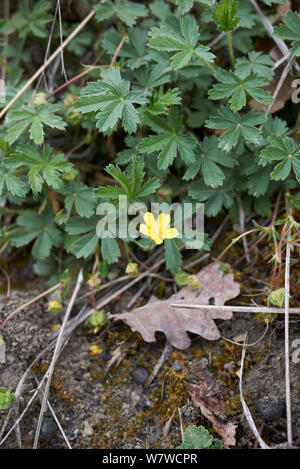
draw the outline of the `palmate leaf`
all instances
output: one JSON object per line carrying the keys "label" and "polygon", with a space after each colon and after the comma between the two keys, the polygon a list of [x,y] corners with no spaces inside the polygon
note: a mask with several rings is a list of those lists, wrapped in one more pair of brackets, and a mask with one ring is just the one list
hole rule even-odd
{"label": "palmate leaf", "polygon": [[300,182],[300,145],[296,146],[293,139],[289,137],[282,137],[274,135],[268,138],[269,145],[260,153],[261,157],[269,161],[280,161],[274,168],[271,174],[271,179],[275,180],[275,181],[287,179],[293,169],[296,176],[297,181]]}
{"label": "palmate leaf", "polygon": [[202,426],[189,425],[185,430],[183,436],[183,441],[181,445],[175,449],[206,449],[211,447],[213,440],[213,436]]}
{"label": "palmate leaf", "polygon": [[145,181],[144,180],[145,175],[144,166],[144,162],[142,158],[138,156],[134,156],[132,159],[131,164],[128,168],[129,175],[125,174],[119,167],[111,164],[106,167],[106,171],[121,185],[117,186],[100,187],[95,191],[98,196],[102,198],[107,198],[118,199],[119,196],[126,195],[130,202],[134,202],[139,201],[140,198],[147,196],[155,192],[161,184],[157,178],[151,178]]}
{"label": "palmate leaf", "polygon": [[59,106],[48,104],[43,106],[35,107],[31,105],[25,106],[20,110],[13,110],[8,113],[8,119],[9,123],[13,123],[17,122],[18,123],[9,127],[6,139],[10,145],[13,143],[29,128],[29,137],[37,144],[42,144],[44,140],[44,131],[43,127],[44,125],[61,130],[64,130],[67,124],[63,120],[62,118],[55,113],[59,110]]}
{"label": "palmate leaf", "polygon": [[244,78],[248,76],[252,73],[256,73],[257,75],[262,76],[266,78],[270,81],[272,80],[274,73],[271,67],[273,67],[274,63],[270,56],[260,53],[262,52],[252,51],[248,53],[248,58],[244,57],[237,60],[236,65],[236,73],[240,78]]}
{"label": "palmate leaf", "polygon": [[223,150],[228,151],[237,145],[240,137],[241,137],[246,141],[259,145],[263,144],[263,139],[260,132],[255,126],[263,123],[265,119],[265,114],[262,112],[250,111],[242,117],[237,113],[232,112],[228,107],[221,107],[218,112],[219,116],[212,117],[206,121],[206,127],[214,129],[225,130],[219,139],[219,147]]}
{"label": "palmate leaf", "polygon": [[218,148],[218,140],[216,136],[204,137],[203,142],[199,143],[198,148],[196,151],[196,159],[194,163],[190,165],[183,177],[186,180],[194,179],[200,170],[202,174],[204,181],[207,186],[216,187],[221,186],[225,177],[224,173],[218,165],[222,165],[229,168],[233,168],[235,164],[235,160],[232,156]]}
{"label": "palmate leaf", "polygon": [[198,26],[194,17],[190,16],[184,16],[176,27],[174,24],[162,25],[160,28],[154,27],[150,30],[149,34],[150,38],[148,43],[150,47],[159,51],[177,52],[172,58],[171,63],[175,70],[185,67],[191,60],[193,56],[195,56],[207,65],[208,64],[214,62],[215,55],[209,52],[209,47],[202,45],[197,45],[199,38]]}
{"label": "palmate leaf", "polygon": [[20,5],[20,11],[13,15],[12,20],[12,24],[19,32],[20,38],[24,38],[30,33],[37,37],[44,38],[48,36],[48,32],[46,26],[52,19],[52,15],[47,14],[51,7],[51,2],[43,0],[37,1],[23,0]]}
{"label": "palmate leaf", "polygon": [[205,214],[208,216],[215,216],[222,210],[223,206],[227,209],[230,209],[234,202],[234,196],[233,189],[237,189],[240,181],[237,180],[231,169],[231,173],[226,175],[226,179],[224,182],[222,187],[216,188],[207,187],[203,180],[195,181],[189,186],[188,193],[192,198],[198,202],[205,202]]}
{"label": "palmate leaf", "polygon": [[270,181],[270,175],[271,169],[269,165],[264,166],[258,164],[258,158],[254,159],[252,153],[245,153],[240,159],[240,166],[241,174],[247,176],[247,181],[246,186],[248,190],[249,195],[257,198],[265,195],[269,187]]}
{"label": "palmate leaf", "polygon": [[292,54],[296,56],[300,56],[300,19],[297,13],[290,10],[289,9],[282,17],[285,24],[282,24],[274,28],[274,34],[279,38],[292,41],[292,46],[291,50]]}
{"label": "palmate leaf", "polygon": [[178,154],[179,154],[185,163],[190,164],[194,162],[194,149],[196,145],[196,141],[191,137],[183,134],[182,131],[183,127],[182,120],[176,108],[171,108],[169,115],[168,121],[146,112],[144,114],[144,123],[148,125],[157,134],[144,139],[138,146],[138,150],[142,153],[148,153],[159,152],[158,163],[157,165],[159,169],[166,169],[171,165]]}
{"label": "palmate leaf", "polygon": [[150,67],[146,66],[142,67],[135,71],[135,77],[139,84],[138,86],[142,88],[145,95],[147,96],[152,93],[152,89],[163,85],[166,83],[170,82],[170,74],[171,68],[163,63],[164,64],[157,64]]}
{"label": "palmate leaf", "polygon": [[211,99],[216,100],[222,99],[226,97],[231,97],[229,101],[230,103],[230,107],[233,111],[237,111],[243,108],[246,104],[246,94],[248,94],[260,103],[267,104],[271,104],[273,100],[272,96],[267,92],[259,88],[268,84],[269,80],[256,74],[249,75],[245,78],[241,78],[233,73],[219,68],[215,73],[215,77],[222,83],[214,85],[212,89],[210,89],[208,93]]}
{"label": "palmate leaf", "polygon": [[43,183],[44,181],[55,190],[61,190],[64,185],[60,177],[60,173],[73,171],[73,165],[67,161],[63,154],[54,154],[52,148],[48,145],[44,145],[41,153],[35,148],[30,145],[19,145],[16,150],[15,154],[4,159],[6,166],[12,169],[24,167],[28,168],[28,172],[29,182],[33,192],[36,193],[41,192]]}
{"label": "palmate leaf", "polygon": [[145,17],[149,14],[147,8],[143,5],[135,3],[129,1],[117,0],[113,1],[109,0],[102,0],[98,5],[94,7],[96,12],[96,19],[99,21],[107,20],[108,19],[115,15],[128,26],[132,27],[136,22],[137,18],[141,17]]}
{"label": "palmate leaf", "polygon": [[93,190],[84,184],[72,181],[70,184],[62,188],[60,191],[65,197],[65,203],[66,213],[60,212],[57,217],[57,223],[65,223],[68,219],[74,206],[79,216],[89,218],[94,214],[94,209],[97,201],[97,197]]}
{"label": "palmate leaf", "polygon": [[26,178],[18,176],[16,172],[4,167],[0,167],[0,198],[3,193],[7,192],[7,195],[11,195],[20,197],[24,197],[27,193],[29,189]]}
{"label": "palmate leaf", "polygon": [[249,0],[240,0],[238,1],[237,10],[237,15],[240,19],[238,24],[240,28],[249,28],[247,29],[253,28],[254,24],[255,24],[254,17],[252,10],[253,10],[253,6],[247,1]]}
{"label": "palmate leaf", "polygon": [[175,106],[181,104],[181,100],[180,91],[178,88],[168,89],[166,93],[164,93],[160,90],[158,93],[154,94],[153,99],[148,108],[148,111],[154,114],[167,114],[169,106]]}
{"label": "palmate leaf", "polygon": [[31,210],[24,210],[17,218],[17,224],[22,228],[12,236],[12,245],[18,247],[26,245],[32,241],[35,240],[32,251],[33,256],[37,259],[45,259],[49,256],[52,246],[60,246],[62,238],[60,230],[54,226],[54,216],[52,210],[48,210],[44,215],[39,215],[35,212]]}
{"label": "palmate leaf", "polygon": [[[149,63],[149,55],[147,55],[146,47],[147,35],[146,31],[140,28],[134,28],[128,30],[128,42],[124,43],[117,56],[121,58],[126,58],[126,64],[130,69],[134,70],[140,68],[140,67]],[[123,37],[114,29],[110,29],[104,33],[102,37],[102,44],[103,48],[107,51],[107,53],[113,56],[119,45]]]}
{"label": "palmate leaf", "polygon": [[96,125],[102,133],[110,135],[116,128],[120,119],[125,131],[130,134],[136,131],[137,127],[140,122],[137,110],[133,104],[138,104],[142,105],[148,103],[142,91],[130,91],[130,83],[122,78],[118,69],[111,68],[101,73],[102,80],[89,83],[84,89],[79,99],[74,105],[74,110],[85,113],[96,111]]}

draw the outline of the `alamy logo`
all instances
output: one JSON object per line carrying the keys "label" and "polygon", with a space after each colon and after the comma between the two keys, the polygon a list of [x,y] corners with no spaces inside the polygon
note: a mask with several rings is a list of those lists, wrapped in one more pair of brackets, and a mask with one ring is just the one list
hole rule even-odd
{"label": "alamy logo", "polygon": [[0,79],[0,104],[1,104],[5,103],[5,99],[6,89],[5,81],[2,79]]}
{"label": "alamy logo", "polygon": [[295,89],[292,94],[292,102],[296,104],[299,104],[300,100],[300,79],[294,79],[292,83],[292,88],[296,88]]}
{"label": "alamy logo", "polygon": [[100,203],[97,208],[96,214],[101,216],[96,228],[96,231],[99,238],[111,238],[130,239],[147,238],[151,240],[151,243],[162,244],[165,239],[179,238],[184,242],[187,249],[199,249],[203,247],[204,241],[204,204],[200,203],[178,203],[168,204],[167,202],[157,203],[151,203],[150,210],[144,203],[128,203],[127,196],[121,195],[117,205],[110,203]]}

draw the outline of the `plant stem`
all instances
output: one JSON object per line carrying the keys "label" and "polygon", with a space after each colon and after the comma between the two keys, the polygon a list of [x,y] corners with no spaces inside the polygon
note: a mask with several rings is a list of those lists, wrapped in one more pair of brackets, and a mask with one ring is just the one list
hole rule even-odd
{"label": "plant stem", "polygon": [[204,59],[195,51],[194,52],[194,53],[199,60],[214,73],[215,71],[214,67],[211,65]]}
{"label": "plant stem", "polygon": [[232,44],[232,40],[231,31],[227,31],[226,34],[227,34],[227,38],[229,51],[230,57],[232,64],[233,68],[235,68],[235,59]]}

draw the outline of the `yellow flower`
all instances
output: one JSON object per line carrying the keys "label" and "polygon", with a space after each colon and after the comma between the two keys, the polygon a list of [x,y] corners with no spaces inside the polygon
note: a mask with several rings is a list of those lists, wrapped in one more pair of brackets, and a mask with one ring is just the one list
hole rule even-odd
{"label": "yellow flower", "polygon": [[179,234],[177,228],[170,228],[170,214],[161,213],[156,220],[151,212],[146,212],[143,217],[145,224],[140,224],[140,232],[145,235],[149,237],[156,244],[162,244],[164,239],[169,239],[176,238]]}

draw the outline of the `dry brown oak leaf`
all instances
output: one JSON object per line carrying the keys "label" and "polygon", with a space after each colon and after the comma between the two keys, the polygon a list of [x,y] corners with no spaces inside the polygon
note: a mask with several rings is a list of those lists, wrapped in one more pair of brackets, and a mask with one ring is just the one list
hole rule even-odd
{"label": "dry brown oak leaf", "polygon": [[146,342],[151,342],[155,341],[155,331],[162,331],[171,345],[182,350],[188,348],[191,343],[187,331],[197,334],[209,340],[216,340],[220,338],[220,333],[213,319],[220,319],[227,320],[232,318],[232,311],[220,311],[198,310],[175,308],[170,305],[175,304],[185,303],[202,305],[211,304],[223,306],[225,302],[239,295],[240,289],[239,283],[235,282],[232,274],[225,274],[220,268],[220,264],[210,264],[202,269],[196,276],[200,283],[201,288],[197,290],[185,287],[175,294],[166,300],[159,300],[155,297],[151,296],[149,302],[144,306],[127,313],[114,315],[114,319],[120,319],[130,326],[133,331],[138,331]]}

